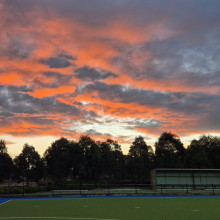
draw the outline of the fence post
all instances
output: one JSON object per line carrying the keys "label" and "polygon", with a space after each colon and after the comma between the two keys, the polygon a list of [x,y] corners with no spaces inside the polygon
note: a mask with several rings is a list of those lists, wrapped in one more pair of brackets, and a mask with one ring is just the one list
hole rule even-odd
{"label": "fence post", "polygon": [[25,192],[24,179],[23,177],[23,198],[25,193]]}
{"label": "fence post", "polygon": [[110,193],[110,188],[109,190],[110,186],[109,188],[109,182],[108,184],[108,196]]}
{"label": "fence post", "polygon": [[52,197],[54,197],[54,185],[53,183],[52,192]]}
{"label": "fence post", "polygon": [[214,185],[212,183],[213,194],[214,196]]}

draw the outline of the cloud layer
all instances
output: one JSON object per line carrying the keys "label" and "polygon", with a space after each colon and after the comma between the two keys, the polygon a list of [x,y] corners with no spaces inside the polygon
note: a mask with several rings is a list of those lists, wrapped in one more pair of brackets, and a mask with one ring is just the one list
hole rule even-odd
{"label": "cloud layer", "polygon": [[220,28],[219,24],[220,16],[220,4],[218,0],[173,1],[151,0],[143,1],[119,0],[107,1],[93,0],[95,1],[47,0],[30,1],[26,0],[3,0],[0,4],[0,116],[0,134],[8,134],[12,136],[33,136],[38,137],[50,135],[76,138],[83,134],[88,134],[97,138],[104,138],[109,137],[117,139],[122,143],[129,143],[135,136],[140,135],[150,138],[156,137],[162,132],[166,130],[172,131],[181,136],[208,133],[220,133],[220,127],[220,64]]}

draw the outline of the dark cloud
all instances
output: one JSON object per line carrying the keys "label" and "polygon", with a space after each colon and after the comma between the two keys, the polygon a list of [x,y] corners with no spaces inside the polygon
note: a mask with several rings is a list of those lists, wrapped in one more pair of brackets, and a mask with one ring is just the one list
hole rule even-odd
{"label": "dark cloud", "polygon": [[77,69],[76,68],[75,73],[77,73],[77,78],[84,79],[92,80],[96,80],[105,79],[109,77],[117,77],[117,75],[111,72],[107,72],[102,70],[99,71],[93,68],[86,67],[82,67],[82,68]]}
{"label": "dark cloud", "polygon": [[[220,82],[220,12],[220,0],[171,0],[167,1],[161,0],[114,0],[110,1],[94,0],[77,1],[67,0],[42,0],[35,1],[25,0],[3,0],[0,4],[1,14],[3,18],[0,22],[1,31],[0,36],[0,55],[6,63],[1,66],[0,73],[4,74],[7,69],[19,78],[27,72],[31,75],[27,87],[8,87],[0,86],[0,124],[6,127],[12,118],[16,123],[22,120],[35,124],[52,124],[56,122],[46,116],[50,114],[59,114],[66,118],[76,116],[85,124],[89,121],[95,121],[99,116],[92,111],[86,111],[83,102],[73,100],[76,95],[82,93],[89,94],[96,91],[100,98],[110,102],[131,104],[135,103],[154,109],[160,109],[163,119],[167,115],[178,118],[183,117],[193,121],[194,125],[193,129],[198,131],[203,130],[215,131],[220,129],[220,112],[219,108],[220,102],[219,88]],[[50,68],[59,69],[74,66],[74,74],[66,75],[57,72],[39,72],[35,74],[28,68],[15,64],[15,58],[23,62],[32,56],[37,48],[42,49],[42,39],[51,44],[52,57],[37,58],[37,62],[45,65]],[[50,88],[57,88],[62,85],[70,85],[72,77],[77,77],[81,84],[86,81],[85,85],[79,85],[73,94],[60,94],[59,97],[71,96],[71,103],[79,107],[75,107],[57,101],[55,97],[35,98],[30,95],[35,89]],[[168,117],[165,122],[155,119],[147,118],[141,121],[137,120],[125,122],[136,128],[157,129],[170,121]],[[88,47],[91,41],[95,48],[104,45],[103,49],[108,48],[114,54],[103,60],[110,70],[104,70],[100,68],[90,68],[90,64],[94,67],[97,60],[102,59],[102,54],[97,54]],[[57,24],[73,24],[74,31],[68,26],[64,31],[70,30],[66,40],[72,42],[65,45],[64,39],[60,40],[59,29],[53,32],[53,28],[49,22],[58,20]],[[133,87],[125,86],[127,82],[117,82],[121,84],[109,85],[99,82],[108,78],[120,77],[120,72],[134,79]],[[158,86],[154,88],[138,89],[135,81],[155,82]],[[128,33],[146,35],[146,39],[129,41],[126,32],[129,28]],[[60,41],[65,47],[78,48],[72,54],[61,49]],[[76,57],[88,57],[88,64],[81,60],[79,66],[75,66]],[[94,129],[85,131],[90,135],[111,135],[109,134],[102,134]],[[17,116],[17,113],[26,113],[28,117]],[[174,90],[183,92],[170,92],[169,86],[173,86]],[[84,47],[89,50],[87,54],[80,50]],[[120,108],[122,118],[126,109]],[[151,33],[150,28],[154,29],[158,24],[159,28]],[[95,104],[97,108],[102,108],[101,103]],[[47,27],[52,27],[52,33],[47,31]],[[159,88],[167,83],[167,88]],[[119,109],[113,109],[112,113],[116,113]],[[90,57],[91,51],[95,53]],[[177,90],[182,86],[182,90]],[[77,50],[78,54],[74,54]]]}
{"label": "dark cloud", "polygon": [[59,69],[60,68],[65,68],[70,66],[71,65],[72,65],[70,61],[75,60],[77,59],[71,55],[63,53],[59,53],[57,56],[53,57],[46,58],[42,59],[40,59],[40,63],[44,64],[50,67],[51,68],[55,68]]}
{"label": "dark cloud", "polygon": [[61,54],[60,52],[59,57],[64,58],[70,60],[76,60],[76,57],[73,56],[69,54],[66,54],[65,51],[61,51]]}
{"label": "dark cloud", "polygon": [[44,64],[50,67],[51,68],[65,68],[70,66],[71,64],[68,60],[63,57],[49,57],[51,58],[41,59],[40,58],[40,63]]}
{"label": "dark cloud", "polygon": [[218,0],[193,0],[195,1],[187,0],[184,1],[180,0],[171,0],[167,1],[161,0],[114,0],[110,1],[94,0],[92,2],[89,0],[80,1],[64,0],[53,0],[53,4],[51,4],[51,0],[40,0],[36,1],[22,0],[8,0],[3,3],[10,6],[10,8],[15,8],[22,12],[23,16],[28,11],[33,11],[37,8],[39,8],[46,11],[48,16],[52,15],[51,11],[55,11],[63,16],[70,17],[74,17],[88,24],[92,25],[92,23],[99,24],[106,24],[107,21],[115,17],[124,19],[137,24],[138,25],[143,25],[161,18],[166,19],[166,26],[183,30],[188,32],[189,30],[194,33],[199,30],[203,33],[203,30],[219,27],[218,22],[220,17],[219,12],[220,4]]}
{"label": "dark cloud", "polygon": [[2,118],[6,117],[10,117],[14,115],[15,114],[10,113],[12,112],[4,111],[6,112],[0,112],[0,119],[2,116]]}
{"label": "dark cloud", "polygon": [[86,129],[85,134],[93,136],[97,136],[95,135],[100,136],[110,136],[111,138],[112,135],[108,133],[102,133],[98,132],[94,129],[90,129],[88,130],[87,131]]}
{"label": "dark cloud", "polygon": [[5,54],[9,56],[7,57],[10,59],[20,58],[23,59],[27,59],[30,55],[34,49],[34,45],[30,43],[25,42],[23,38],[23,40],[20,39],[20,41],[17,36],[17,39],[11,40],[8,44],[6,48]]}
{"label": "dark cloud", "polygon": [[53,97],[49,97],[38,99],[40,98],[35,98],[27,94],[25,94],[22,88],[0,86],[0,100],[1,112],[9,112],[12,114],[20,113],[33,114],[45,114],[45,116],[50,113],[54,113],[55,114],[57,113],[65,115],[76,115],[81,116],[79,115],[84,114],[78,109],[76,107],[65,104],[58,101],[54,98]]}
{"label": "dark cloud", "polygon": [[137,120],[132,121],[134,122],[128,123],[134,125],[135,127],[144,128],[155,128],[159,127],[162,123],[161,121],[153,119],[148,119],[140,121],[142,120],[139,120],[135,119]]}
{"label": "dark cloud", "polygon": [[[139,67],[135,67],[135,63],[129,62],[129,53],[124,53],[124,57],[119,57],[111,62],[114,66],[118,63],[123,64],[123,69],[132,77],[140,81],[143,80],[148,80],[155,81],[162,84],[168,84],[167,89],[169,89],[169,85],[178,88],[179,84],[186,87],[194,89],[198,88],[201,92],[203,87],[207,92],[209,88],[218,87],[220,78],[220,66],[217,64],[220,63],[220,40],[212,40],[208,39],[200,45],[188,45],[181,37],[177,37],[177,39],[172,39],[164,41],[154,41],[146,44],[139,48],[141,54],[150,53],[150,58],[145,62],[140,63]],[[161,90],[161,87],[155,89]]]}
{"label": "dark cloud", "polygon": [[208,110],[206,114],[203,115],[197,123],[197,129],[201,129],[205,131],[208,130],[209,132],[212,131],[214,133],[219,131],[220,129],[220,116],[219,103],[216,103],[216,106],[215,104]]}
{"label": "dark cloud", "polygon": [[115,102],[130,103],[138,103],[139,105],[148,106],[154,108],[158,108],[166,110],[173,112],[180,113],[188,115],[196,115],[201,114],[207,111],[208,106],[216,105],[220,104],[220,95],[211,95],[202,93],[174,92],[160,92],[148,90],[134,89],[125,86],[117,85],[107,85],[103,83],[98,82],[94,84],[85,87],[84,91],[88,92],[93,91],[97,91],[100,97],[105,100],[110,100]]}
{"label": "dark cloud", "polygon": [[102,99],[112,100],[116,102],[131,103],[137,103],[141,105],[163,106],[170,102],[171,98],[171,96],[167,93],[163,93],[154,91],[150,91],[138,89],[133,89],[125,86],[117,85],[108,85],[104,83],[98,82],[92,85],[88,85],[85,89],[86,92],[93,91],[98,91],[99,95]]}
{"label": "dark cloud", "polygon": [[[5,28],[3,24],[0,24],[0,28],[5,31],[3,31],[1,32],[5,33],[5,35],[1,35],[0,33],[0,39],[1,43],[0,48],[0,56],[5,57],[7,57],[8,60],[21,59],[25,59],[29,58],[32,54],[36,46],[34,40],[28,37],[26,33],[22,34],[23,33],[18,33],[16,34],[12,31],[6,31],[5,32],[6,26]],[[8,25],[11,26],[11,24]]]}
{"label": "dark cloud", "polygon": [[76,75],[77,77],[82,79],[87,78],[90,80],[93,79],[100,79],[101,75],[99,72],[94,69],[90,69],[87,67],[83,67],[79,69],[74,70],[76,71],[74,72],[78,74]]}

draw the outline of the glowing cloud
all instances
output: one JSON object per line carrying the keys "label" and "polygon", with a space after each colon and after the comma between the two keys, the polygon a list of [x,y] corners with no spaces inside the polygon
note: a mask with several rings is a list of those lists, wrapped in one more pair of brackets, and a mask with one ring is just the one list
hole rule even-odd
{"label": "glowing cloud", "polygon": [[88,134],[95,138],[114,138],[123,143],[129,144],[135,136],[142,135],[151,142],[163,131],[170,130],[185,138],[189,135],[220,132],[219,108],[220,102],[220,81],[219,50],[220,40],[219,35],[220,3],[216,1],[212,3],[188,0],[181,2],[156,0],[152,1],[120,1],[116,0],[105,2],[98,0],[81,2],[77,1],[40,0],[36,1],[18,0],[9,1],[3,0],[0,5],[0,135],[7,137],[7,143],[13,143],[13,137],[29,137],[40,138],[67,136],[71,138],[76,138],[83,134]]}

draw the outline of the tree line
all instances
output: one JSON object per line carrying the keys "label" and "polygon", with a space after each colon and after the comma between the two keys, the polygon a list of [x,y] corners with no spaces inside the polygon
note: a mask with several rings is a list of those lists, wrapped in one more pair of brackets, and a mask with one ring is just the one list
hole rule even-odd
{"label": "tree line", "polygon": [[150,170],[154,168],[207,168],[220,169],[220,137],[207,135],[203,135],[197,140],[192,140],[189,146],[185,148],[179,137],[171,132],[163,132],[154,145],[155,151],[147,144],[142,136],[136,137],[130,147],[128,154],[124,155],[119,144],[116,141],[109,139],[105,141],[96,141],[88,136],[81,136],[78,141],[71,141],[63,137],[52,143],[45,151],[42,158],[32,145],[25,144],[21,153],[12,160],[7,151],[5,140],[0,140],[0,182],[10,180],[20,182],[24,181],[28,182],[31,181],[50,180],[59,183],[68,179],[83,182],[111,182],[115,183],[124,182],[129,182],[148,183],[150,176]]}

